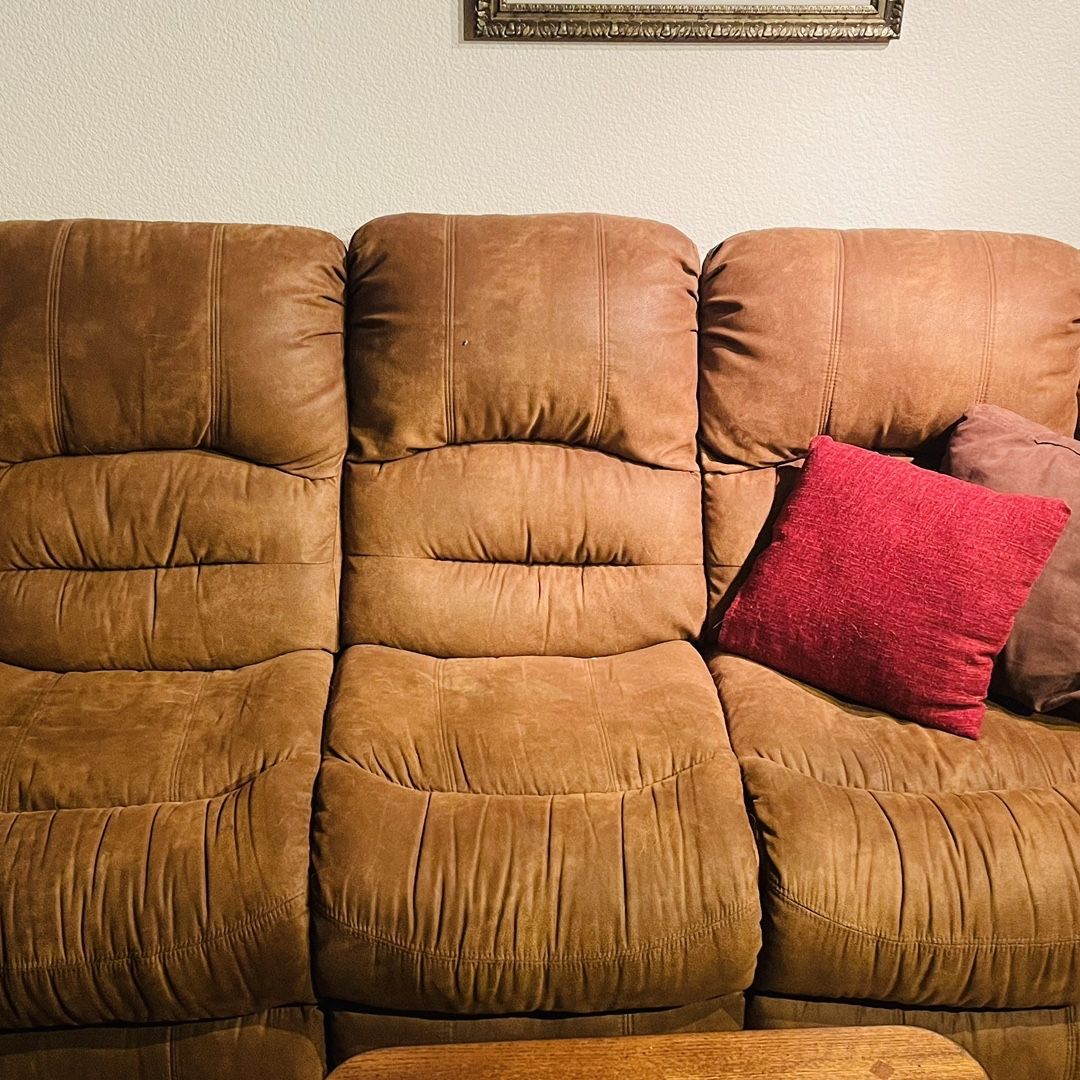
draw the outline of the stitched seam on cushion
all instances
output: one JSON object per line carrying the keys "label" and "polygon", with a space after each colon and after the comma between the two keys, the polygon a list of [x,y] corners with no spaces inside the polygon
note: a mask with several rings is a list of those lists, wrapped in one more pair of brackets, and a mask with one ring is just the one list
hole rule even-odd
{"label": "stitched seam on cushion", "polygon": [[204,673],[193,696],[191,705],[187,713],[170,772],[168,791],[171,801],[176,802],[181,801],[179,795],[179,778],[181,763],[186,747],[188,738],[197,710],[210,677],[210,673]]}
{"label": "stitched seam on cushion", "polygon": [[586,658],[585,667],[588,690],[596,727],[599,735],[603,754],[608,768],[609,776],[613,791],[619,791],[619,786],[617,772],[609,737],[600,702],[593,668],[594,658]]}
{"label": "stitched seam on cushion", "polygon": [[[2,463],[5,470],[32,465],[41,462],[59,460],[96,460],[136,456],[204,454],[257,469],[271,470],[303,484],[336,483],[339,478],[337,474],[311,477],[294,472],[282,465],[254,460],[231,450],[227,452],[198,445],[166,448],[115,450],[88,452],[67,452],[30,457],[14,462]],[[642,468],[660,468],[640,464]],[[682,470],[672,469],[666,471],[675,472]],[[613,457],[607,451],[599,451]],[[641,463],[627,462],[632,465]]]}
{"label": "stitched seam on cushion", "polygon": [[38,693],[24,723],[12,741],[7,760],[0,781],[0,813],[18,813],[18,811],[5,811],[10,795],[10,787],[17,756],[30,731],[31,726],[36,722],[47,699],[62,678],[62,674],[56,674],[53,680],[41,689]]}
{"label": "stitched seam on cushion", "polygon": [[449,738],[444,716],[443,687],[444,659],[435,659],[434,693],[435,697],[435,713],[440,745],[442,750],[448,783],[452,792],[457,792],[456,778],[453,767],[449,744]]}
{"label": "stitched seam on cushion", "polygon": [[975,402],[980,405],[986,401],[989,386],[992,358],[995,342],[997,306],[997,287],[995,267],[992,252],[986,234],[978,233],[986,259],[988,296],[987,305],[987,320],[984,335],[984,346],[976,392]]}
{"label": "stitched seam on cushion", "polygon": [[0,568],[0,574],[25,573],[124,573],[155,572],[173,570],[213,568],[243,566],[282,567],[315,567],[331,565],[331,561],[311,562],[304,561],[266,562],[246,560],[234,560],[223,562],[182,563],[169,565],[134,567],[12,567]]}
{"label": "stitched seam on cushion", "polygon": [[[290,752],[272,763],[265,765],[237,780],[229,786],[210,795],[170,802],[162,800],[148,802],[101,806],[73,806],[0,812],[0,815],[18,816],[24,814],[64,814],[101,811],[110,812],[149,807],[157,808],[179,804],[206,803],[226,798],[237,793],[272,771],[285,765],[302,760],[301,755]],[[222,669],[201,672],[209,676]],[[144,670],[142,669],[103,669],[108,671],[125,670]],[[202,669],[179,669],[185,672]],[[170,671],[177,669],[163,669]]]}
{"label": "stitched seam on cushion", "polygon": [[[996,794],[1000,792],[1034,792],[1051,791],[1060,796],[1059,783],[1046,783],[1024,787],[991,787],[900,790],[853,784],[846,781],[835,781],[822,779],[815,775],[771,757],[756,753],[751,755],[737,754],[738,762],[762,761],[780,767],[786,772],[812,780],[818,784],[839,790],[893,795],[905,798],[919,798],[928,801],[938,813],[942,813],[934,800],[939,797],[954,796]],[[736,655],[720,653],[716,655]]]}
{"label": "stitched seam on cushion", "polygon": [[222,388],[220,346],[222,250],[223,244],[224,224],[215,225],[211,238],[208,278],[208,329],[209,391],[208,439],[210,446],[217,446],[220,438],[220,422],[222,407],[221,392]]}
{"label": "stitched seam on cushion", "polygon": [[474,791],[446,791],[437,789],[408,786],[375,771],[353,759],[347,759],[334,752],[334,759],[359,769],[375,779],[406,791],[447,795],[451,794],[498,799],[534,799],[573,798],[595,795],[624,795],[646,790],[674,780],[684,774],[704,765],[717,761],[731,753],[726,750],[694,762],[665,776],[635,788],[617,788],[611,791],[596,790],[550,793],[518,793]]}
{"label": "stitched seam on cushion", "polygon": [[885,754],[878,741],[873,738],[868,728],[863,725],[856,725],[857,730],[864,736],[864,741],[879,764],[883,783],[887,785],[884,791],[891,791],[893,782],[892,773]]}
{"label": "stitched seam on cushion", "polygon": [[1065,445],[1061,442],[1055,439],[1041,439],[1035,438],[1032,440],[1034,445],[1043,446],[1053,446],[1057,448],[1065,450],[1075,456],[1080,456],[1080,450]]}
{"label": "stitched seam on cushion", "polygon": [[146,952],[134,951],[76,960],[59,960],[0,966],[0,973],[12,974],[29,973],[45,970],[60,970],[101,967],[163,958],[198,949],[243,935],[276,920],[275,916],[300,902],[305,906],[298,914],[304,914],[306,909],[307,889],[253,913],[239,922],[208,935],[175,945],[166,946]]}
{"label": "stitched seam on cushion", "polygon": [[606,414],[609,375],[607,293],[607,270],[606,247],[602,215],[595,215],[598,294],[598,317],[599,335],[598,340],[599,380],[596,410],[591,430],[587,440],[589,446],[598,447]]}
{"label": "stitched seam on cushion", "polygon": [[453,343],[454,321],[456,244],[456,218],[451,215],[446,217],[444,229],[445,329],[444,382],[444,402],[447,443],[453,445],[456,441],[456,426],[454,380],[454,352]]}
{"label": "stitched seam on cushion", "polygon": [[886,945],[901,947],[915,945],[927,945],[939,948],[961,950],[975,948],[991,949],[989,950],[1033,947],[1048,948],[1064,945],[1080,945],[1080,937],[1049,939],[996,939],[970,938],[963,941],[957,941],[932,937],[900,937],[858,927],[826,914],[802,901],[775,880],[769,883],[769,888],[777,898],[799,908],[810,916],[851,934]]}
{"label": "stitched seam on cushion", "polygon": [[60,289],[63,263],[67,245],[73,222],[68,220],[62,224],[55,241],[49,271],[46,311],[46,329],[47,355],[51,409],[58,456],[67,456],[67,443],[63,424],[60,334]]}
{"label": "stitched seam on cushion", "polygon": [[837,242],[832,320],[830,338],[830,344],[823,395],[817,430],[817,434],[827,434],[831,419],[839,366],[844,294],[844,285],[846,260],[844,234],[838,230],[835,234]]}
{"label": "stitched seam on cushion", "polygon": [[656,952],[666,951],[692,940],[705,936],[712,931],[735,921],[750,911],[757,911],[756,899],[739,905],[717,918],[670,937],[629,950],[616,950],[600,953],[578,953],[567,956],[541,957],[506,955],[477,955],[462,953],[443,953],[408,944],[351,923],[331,913],[324,905],[316,903],[311,906],[317,914],[352,934],[397,951],[431,960],[485,964],[506,964],[520,966],[536,966],[541,965],[560,966],[590,961],[608,961],[630,959]]}
{"label": "stitched seam on cushion", "polygon": [[907,879],[902,841],[894,823],[883,805],[878,792],[870,791],[870,796],[887,824],[893,837],[897,853],[899,872],[899,888],[900,892],[898,907],[898,932],[903,919],[907,886]]}
{"label": "stitched seam on cushion", "polygon": [[176,1025],[171,1025],[166,1028],[166,1042],[168,1054],[169,1080],[181,1080],[181,1076],[175,1039]]}
{"label": "stitched seam on cushion", "polygon": [[332,547],[330,564],[331,592],[339,600],[334,606],[335,629],[334,634],[334,653],[341,649],[341,605],[342,579],[345,560],[342,524],[342,486],[339,481],[335,491],[335,501],[336,511],[332,527]]}
{"label": "stitched seam on cushion", "polygon": [[[589,447],[579,443],[538,438],[508,438],[481,438],[460,440],[452,445],[441,445],[413,451],[399,458],[377,463],[361,461],[351,450],[345,460],[350,465],[376,465],[381,468],[415,460],[422,454],[436,454],[461,448],[494,446],[553,447],[583,454],[596,454],[603,458],[656,474],[699,478],[701,469],[655,464],[635,459],[606,448]],[[61,459],[95,459],[141,455],[201,453],[214,456],[255,468],[275,471],[305,484],[332,483],[339,479],[338,474],[307,476],[280,464],[255,460],[232,449],[227,451],[196,445],[166,447],[51,453],[0,463],[7,470],[40,462]],[[790,465],[797,458],[755,467],[747,467],[732,473],[712,473],[711,476],[732,476]],[[892,454],[883,451],[884,456],[911,457],[898,452]],[[371,478],[363,477],[358,482],[369,482]]]}
{"label": "stitched seam on cushion", "polygon": [[1077,1010],[1075,1006],[1069,1006],[1067,1023],[1066,1067],[1064,1075],[1067,1078],[1076,1075],[1078,1058],[1080,1058],[1080,1025],[1077,1018]]}
{"label": "stitched seam on cushion", "polygon": [[529,562],[501,559],[470,559],[439,556],[351,552],[346,554],[346,558],[360,558],[438,562],[490,566],[547,567],[578,570],[591,569],[633,569],[647,567],[690,567],[700,569],[702,564],[698,562],[646,562],[624,563],[602,562],[583,563],[557,562]]}

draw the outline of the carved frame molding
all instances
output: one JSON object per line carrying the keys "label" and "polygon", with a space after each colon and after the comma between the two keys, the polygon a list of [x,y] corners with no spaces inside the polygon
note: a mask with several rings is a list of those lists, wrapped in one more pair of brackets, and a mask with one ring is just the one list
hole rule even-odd
{"label": "carved frame molding", "polygon": [[874,0],[858,5],[773,6],[694,3],[662,6],[645,3],[546,3],[541,0],[465,0],[465,38],[478,41],[563,41],[684,43],[732,42],[753,43],[885,43],[900,36],[904,0]]}

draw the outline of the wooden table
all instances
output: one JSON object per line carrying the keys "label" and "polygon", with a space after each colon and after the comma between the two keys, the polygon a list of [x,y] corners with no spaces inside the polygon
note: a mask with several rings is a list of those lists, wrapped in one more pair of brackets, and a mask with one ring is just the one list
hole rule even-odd
{"label": "wooden table", "polygon": [[347,1061],[332,1073],[330,1080],[726,1080],[825,1080],[988,1080],[984,1071],[961,1047],[934,1032],[910,1027],[860,1027],[507,1042],[385,1048],[364,1053]]}

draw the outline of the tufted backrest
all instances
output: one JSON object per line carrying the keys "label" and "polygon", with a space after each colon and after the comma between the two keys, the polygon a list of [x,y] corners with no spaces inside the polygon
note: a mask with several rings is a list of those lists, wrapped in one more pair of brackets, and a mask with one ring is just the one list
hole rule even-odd
{"label": "tufted backrest", "polygon": [[584,656],[615,653],[699,633],[704,613],[700,489],[695,449],[697,256],[691,243],[673,228],[645,221],[592,215],[473,217],[402,215],[369,222],[354,237],[349,254],[351,444],[345,472],[343,631],[344,642],[384,644],[437,656],[552,654]]}
{"label": "tufted backrest", "polygon": [[246,665],[295,649],[334,649],[336,642],[339,477],[346,431],[343,359],[343,246],[329,235],[298,228],[91,221],[0,223],[0,661],[35,669],[215,669]]}
{"label": "tufted backrest", "polygon": [[710,633],[752,555],[768,542],[772,519],[809,444],[817,433],[871,449],[933,459],[949,429],[974,402],[999,404],[1067,435],[1076,427],[1080,353],[1080,252],[1066,245],[1037,237],[975,232],[774,230],[735,235],[710,253],[702,273],[700,323],[700,436],[706,495],[706,559],[710,593]]}

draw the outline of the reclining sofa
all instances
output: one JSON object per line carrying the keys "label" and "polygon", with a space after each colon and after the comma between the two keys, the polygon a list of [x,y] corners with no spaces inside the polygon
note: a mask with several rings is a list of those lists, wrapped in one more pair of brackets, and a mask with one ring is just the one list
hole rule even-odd
{"label": "reclining sofa", "polygon": [[996,402],[1067,435],[1076,430],[1080,326],[1080,253],[1054,241],[1000,234],[773,230],[732,237],[700,262],[689,240],[667,225],[607,216],[460,217],[401,215],[365,224],[346,251],[334,237],[301,228],[86,221],[0,224],[0,1078],[318,1079],[341,1058],[381,1045],[739,1028],[909,1023],[939,1030],[966,1046],[996,1079],[1076,1080],[1080,1064],[1080,722],[991,708],[977,743],[859,707],[716,648],[717,625],[757,556],[815,434],[932,465],[949,428],[974,401]]}

